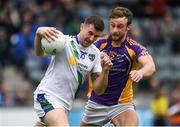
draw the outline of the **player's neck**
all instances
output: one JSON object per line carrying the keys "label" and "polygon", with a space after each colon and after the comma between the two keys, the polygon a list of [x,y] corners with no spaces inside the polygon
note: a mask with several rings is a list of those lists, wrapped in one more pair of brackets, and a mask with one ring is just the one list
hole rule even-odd
{"label": "player's neck", "polygon": [[126,38],[126,35],[124,36],[123,37],[119,42],[120,43],[124,42]]}
{"label": "player's neck", "polygon": [[83,45],[83,41],[82,43],[81,35],[79,33],[77,36],[78,43],[79,41],[79,46],[84,48],[88,48],[84,46]]}
{"label": "player's neck", "polygon": [[119,44],[120,44],[124,42],[126,38],[126,34],[125,36],[122,37],[124,38],[119,39],[121,40],[115,41],[112,43]]}

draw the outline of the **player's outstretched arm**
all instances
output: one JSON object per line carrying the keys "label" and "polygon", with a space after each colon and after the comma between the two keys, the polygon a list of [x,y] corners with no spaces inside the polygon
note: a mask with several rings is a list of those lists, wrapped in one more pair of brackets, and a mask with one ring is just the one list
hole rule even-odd
{"label": "player's outstretched arm", "polygon": [[133,81],[138,82],[144,77],[150,76],[154,73],[156,69],[155,70],[155,65],[151,55],[147,54],[149,55],[142,56],[138,58],[138,62],[143,66],[138,70],[134,70],[130,72],[130,75]]}
{"label": "player's outstretched arm", "polygon": [[41,47],[41,40],[44,36],[47,40],[51,41],[52,39],[54,42],[55,38],[59,37],[56,35],[58,34],[58,30],[56,28],[52,27],[39,27],[36,32],[35,37],[34,44],[35,42],[35,52],[37,56],[44,56],[44,52]]}
{"label": "player's outstretched arm", "polygon": [[101,53],[101,57],[102,71],[101,73],[92,74],[93,84],[93,89],[96,94],[100,95],[104,93],[107,87],[108,83],[108,77],[109,71],[112,66],[112,63],[108,55],[104,53]]}

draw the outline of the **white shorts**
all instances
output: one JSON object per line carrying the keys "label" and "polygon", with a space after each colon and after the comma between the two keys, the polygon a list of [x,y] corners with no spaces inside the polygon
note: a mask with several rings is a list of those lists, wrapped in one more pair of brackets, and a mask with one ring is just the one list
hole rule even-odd
{"label": "white shorts", "polygon": [[87,124],[92,125],[102,126],[106,124],[112,120],[114,118],[121,113],[129,109],[135,110],[133,109],[135,109],[135,105],[133,103],[125,104],[119,104],[110,106],[106,106],[99,104],[96,103],[90,100],[88,100],[87,105],[86,103],[85,110],[83,115],[82,122],[83,122]]}
{"label": "white shorts", "polygon": [[34,109],[35,109],[38,116],[38,117],[42,119],[45,115],[48,112],[56,108],[60,108],[64,109],[66,114],[67,114],[67,116],[69,111],[65,109],[63,103],[61,103],[61,100],[54,96],[47,94],[43,93],[41,94],[35,94],[34,97]]}

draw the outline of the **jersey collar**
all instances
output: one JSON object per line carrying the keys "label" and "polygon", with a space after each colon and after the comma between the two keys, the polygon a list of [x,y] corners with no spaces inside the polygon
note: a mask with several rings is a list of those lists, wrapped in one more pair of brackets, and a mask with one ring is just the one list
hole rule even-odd
{"label": "jersey collar", "polygon": [[80,44],[78,39],[77,34],[75,37],[78,44]]}
{"label": "jersey collar", "polygon": [[77,35],[76,34],[75,38],[78,44],[78,48],[79,46],[80,48],[85,50],[86,49],[89,47],[85,47],[81,45],[78,39]]}

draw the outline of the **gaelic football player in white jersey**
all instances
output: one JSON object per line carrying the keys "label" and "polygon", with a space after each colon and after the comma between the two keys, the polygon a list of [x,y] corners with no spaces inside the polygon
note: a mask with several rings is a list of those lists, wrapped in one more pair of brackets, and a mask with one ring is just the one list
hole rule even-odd
{"label": "gaelic football player in white jersey", "polygon": [[[45,75],[38,86],[34,93],[34,107],[37,113],[37,114],[41,121],[36,123],[37,126],[44,124],[50,126],[67,126],[69,125],[67,116],[69,111],[71,110],[73,101],[80,87],[89,74],[91,74],[94,83],[93,88],[97,95],[101,95],[105,90],[107,86],[109,69],[111,68],[112,64],[108,56],[104,53],[100,53],[100,51],[92,44],[97,38],[104,29],[104,23],[101,17],[97,16],[91,16],[85,19],[84,23],[81,24],[79,33],[77,36],[73,36],[65,35],[66,39],[66,45],[62,52],[52,57],[51,62],[47,70]],[[58,30],[53,27],[39,27],[36,32],[35,39],[35,49],[36,55],[41,56],[46,55],[41,48],[41,39],[44,37],[49,40],[55,40],[58,34]]]}

